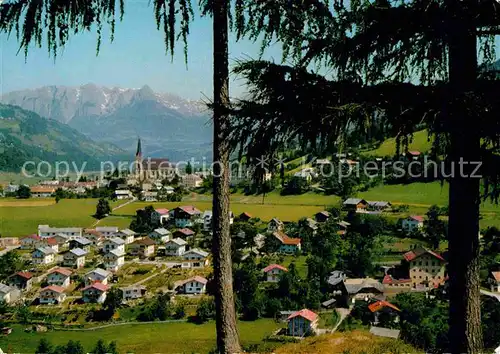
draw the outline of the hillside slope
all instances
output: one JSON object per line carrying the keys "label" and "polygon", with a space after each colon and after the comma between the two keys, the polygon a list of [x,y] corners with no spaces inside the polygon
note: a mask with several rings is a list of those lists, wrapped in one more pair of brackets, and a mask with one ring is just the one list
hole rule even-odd
{"label": "hillside slope", "polygon": [[94,168],[99,167],[100,162],[104,160],[114,160],[128,157],[124,151],[113,145],[108,143],[99,144],[68,126],[55,120],[42,118],[38,114],[15,106],[0,104],[0,171],[19,171],[26,161],[32,161],[36,162],[46,161],[52,164],[57,161],[67,161],[70,165],[73,161],[79,166],[87,161],[87,168]]}
{"label": "hillside slope", "polygon": [[400,340],[378,337],[372,335],[366,331],[354,331],[352,332],[337,332],[333,334],[328,334],[315,337],[311,337],[304,340],[299,343],[288,344],[278,348],[273,352],[276,354],[311,354],[334,353],[355,354],[359,353],[370,354],[420,353],[416,349],[411,346],[406,344]]}
{"label": "hillside slope", "polygon": [[[413,138],[407,149],[410,151],[414,150],[422,152],[427,152],[431,149],[432,145],[432,141],[429,141],[428,136],[427,130],[422,130],[414,133]],[[362,155],[382,157],[387,156],[394,156],[396,153],[396,138],[389,138],[383,142],[377,149],[364,151],[363,150]]]}

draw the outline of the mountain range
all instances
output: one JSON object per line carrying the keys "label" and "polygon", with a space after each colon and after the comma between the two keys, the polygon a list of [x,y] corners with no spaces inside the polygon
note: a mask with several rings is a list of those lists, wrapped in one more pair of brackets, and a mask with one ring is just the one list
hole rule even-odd
{"label": "mountain range", "polygon": [[24,109],[32,111],[42,116],[68,125],[95,141],[113,144],[129,153],[132,159],[138,137],[142,138],[143,156],[154,157],[164,157],[174,161],[195,158],[210,157],[212,137],[210,121],[210,114],[203,103],[184,99],[171,94],[156,93],[147,85],[137,89],[123,88],[111,88],[89,84],[77,87],[59,86],[47,86],[34,89],[15,91],[4,94],[0,99],[3,103],[20,106]]}
{"label": "mountain range", "polygon": [[25,167],[31,170],[42,161],[48,162],[52,169],[57,161],[66,161],[71,167],[74,162],[80,170],[85,161],[87,170],[98,170],[101,161],[109,161],[123,160],[129,158],[129,154],[114,145],[107,143],[97,143],[67,125],[51,119],[44,118],[33,112],[25,110],[17,106],[0,104],[0,171],[19,171],[23,166],[25,162],[33,162]]}

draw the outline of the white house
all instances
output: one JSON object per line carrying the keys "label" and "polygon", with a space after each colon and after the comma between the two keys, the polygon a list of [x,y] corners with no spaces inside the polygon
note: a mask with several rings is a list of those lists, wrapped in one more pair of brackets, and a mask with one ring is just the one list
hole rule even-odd
{"label": "white house", "polygon": [[99,226],[95,227],[95,230],[100,233],[106,237],[109,237],[113,235],[119,231],[118,227],[112,226]]}
{"label": "white house", "polygon": [[102,303],[105,301],[108,289],[108,286],[104,284],[100,283],[97,282],[90,285],[82,289],[82,298],[83,302],[88,303]]}
{"label": "white house", "polygon": [[103,284],[106,285],[108,284],[108,280],[110,279],[112,274],[109,272],[105,270],[100,268],[97,268],[85,274],[84,279],[85,277],[85,286],[88,286],[94,283],[98,282]]}
{"label": "white house", "polygon": [[90,251],[90,248],[93,243],[92,241],[86,238],[82,237],[77,237],[74,239],[69,241],[69,247],[70,249],[79,248],[85,251]]}
{"label": "white house", "polygon": [[280,231],[277,231],[272,234],[276,239],[280,241],[281,245],[279,251],[280,253],[291,254],[296,252],[301,249],[301,239],[299,238],[292,238]]}
{"label": "white house", "polygon": [[47,276],[47,283],[50,285],[56,285],[65,288],[69,286],[71,281],[70,282],[70,277],[72,273],[72,271],[68,269],[64,268],[59,268],[52,270]]}
{"label": "white house", "polygon": [[192,249],[188,251],[187,251],[182,255],[183,259],[182,268],[201,268],[209,265],[208,257],[208,253],[202,250],[195,248]]}
{"label": "white house", "polygon": [[12,303],[18,300],[20,296],[20,291],[18,288],[0,283],[0,301],[5,303],[8,304]]}
{"label": "white house", "polygon": [[146,294],[146,287],[142,285],[134,285],[122,288],[121,289],[124,301],[126,301],[141,298]]}
{"label": "white house", "polygon": [[125,241],[125,244],[129,244],[133,242],[134,242],[135,237],[136,233],[133,231],[129,229],[123,229],[116,233],[115,236],[116,237],[120,238]]}
{"label": "white house", "polygon": [[55,239],[58,244],[58,250],[60,251],[68,248],[69,246],[69,237],[63,234],[58,234],[54,236],[51,238]]}
{"label": "white house", "polygon": [[169,209],[155,209],[151,214],[151,222],[156,225],[161,225],[169,219]]}
{"label": "white house", "polygon": [[123,253],[125,252],[125,242],[123,239],[117,237],[111,238],[110,238],[103,242],[103,249],[104,253],[106,253],[112,250],[117,250]]}
{"label": "white house", "polygon": [[88,252],[84,250],[79,248],[75,248],[68,251],[64,254],[63,263],[66,266],[76,268],[81,268],[85,266],[85,257],[87,253]]}
{"label": "white house", "polygon": [[89,240],[93,246],[98,247],[102,246],[103,241],[104,243],[105,238],[104,234],[100,232],[95,229],[85,229],[83,233],[85,239]]}
{"label": "white house", "polygon": [[59,252],[59,246],[57,241],[54,237],[51,237],[47,238],[41,238],[37,245],[38,249],[40,247],[48,247],[54,250],[56,253]]}
{"label": "white house", "polygon": [[66,294],[64,294],[64,288],[60,286],[54,285],[50,285],[40,290],[39,300],[40,304],[58,304],[63,302],[66,298]]}
{"label": "white house", "polygon": [[154,202],[158,201],[158,192],[154,191],[142,191],[141,195],[141,199],[144,201],[149,202]]}
{"label": "white house", "polygon": [[39,225],[38,228],[38,235],[43,238],[46,237],[53,237],[57,235],[58,234],[62,234],[68,236],[70,240],[71,239],[82,236],[82,228],[75,227],[63,228],[51,227],[48,225]]}
{"label": "white house", "polygon": [[179,228],[190,227],[194,225],[201,217],[201,213],[198,209],[193,206],[181,206],[169,211],[170,216],[169,217],[174,219],[175,226]]}
{"label": "white house", "polygon": [[494,292],[500,292],[500,272],[498,271],[493,271],[492,273],[491,271],[490,283],[491,291]]}
{"label": "white house", "polygon": [[267,283],[268,282],[278,282],[280,278],[283,273],[288,272],[287,268],[277,264],[270,264],[270,265],[264,268],[263,271],[265,274]]}
{"label": "white house", "polygon": [[130,190],[115,190],[114,194],[116,197],[116,199],[120,200],[129,199],[133,197],[133,196]]}
{"label": "white house", "polygon": [[424,224],[424,220],[423,216],[409,216],[402,221],[402,228],[405,232],[410,233],[419,229],[423,228]]}
{"label": "white house", "polygon": [[112,250],[110,251],[104,255],[104,265],[106,269],[106,270],[113,271],[117,271],[120,267],[124,265],[125,261],[125,253],[118,250]]}
{"label": "white house", "polygon": [[[212,222],[213,214],[211,210],[208,210],[204,212],[202,217],[203,223],[203,230],[207,232],[211,231],[212,229]],[[232,211],[230,211],[230,225],[232,225],[234,221],[234,215]]]}
{"label": "white house", "polygon": [[273,218],[268,224],[267,231],[271,233],[274,232],[278,231],[282,231],[284,229],[284,225],[283,222],[276,218]]}
{"label": "white house", "polygon": [[179,293],[190,294],[204,294],[206,291],[206,286],[208,282],[206,278],[199,276],[194,276],[194,277],[184,280],[177,282],[174,286],[175,291]]}
{"label": "white house", "polygon": [[162,244],[167,242],[171,236],[171,232],[168,230],[164,228],[157,228],[150,232],[148,236],[158,244]]}
{"label": "white house", "polygon": [[175,190],[172,186],[165,186],[163,189],[165,190],[166,194],[172,194],[176,191]]}
{"label": "white house", "polygon": [[48,247],[40,247],[42,248],[37,248],[32,254],[32,260],[33,264],[39,265],[43,265],[50,264],[55,262],[55,256],[57,253],[52,248]]}
{"label": "white house", "polygon": [[187,242],[181,238],[176,238],[171,240],[170,240],[165,243],[165,255],[168,256],[182,256],[185,252]]}
{"label": "white house", "polygon": [[196,188],[201,186],[203,182],[202,178],[195,174],[188,174],[181,177],[181,181],[182,185],[186,188]]}

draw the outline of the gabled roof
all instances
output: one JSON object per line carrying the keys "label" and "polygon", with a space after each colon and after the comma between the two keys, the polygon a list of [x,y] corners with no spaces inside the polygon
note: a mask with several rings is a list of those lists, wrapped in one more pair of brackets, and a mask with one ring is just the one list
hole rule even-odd
{"label": "gabled roof", "polygon": [[89,289],[96,289],[102,292],[104,292],[108,290],[108,286],[99,282],[96,282],[82,289],[82,291],[85,291]]}
{"label": "gabled roof", "polygon": [[158,214],[163,215],[169,214],[169,209],[163,208],[159,208],[161,209],[155,209],[155,210]]}
{"label": "gabled roof", "polygon": [[310,321],[311,322],[315,321],[318,317],[318,315],[312,311],[308,309],[303,309],[301,310],[293,313],[286,319],[289,320],[290,320],[296,317],[302,317]]}
{"label": "gabled roof", "polygon": [[269,265],[263,269],[263,272],[267,272],[266,273],[274,269],[279,269],[286,272],[288,271],[287,268],[284,267],[280,265],[276,264],[271,264]]}
{"label": "gabled roof", "polygon": [[155,245],[155,243],[152,239],[148,237],[144,237],[144,238],[137,240],[132,244],[144,245],[148,246]]}
{"label": "gabled roof", "polygon": [[208,252],[201,250],[197,248],[193,248],[186,252],[185,252],[183,256],[190,253],[195,253],[202,256],[202,257],[206,257],[210,254]]}
{"label": "gabled roof", "polygon": [[57,268],[53,270],[48,274],[56,273],[63,274],[61,275],[70,276],[72,273],[72,271],[68,269],[64,268]]}
{"label": "gabled roof", "polygon": [[27,272],[18,272],[16,273],[15,274],[15,275],[25,279],[28,280],[32,278],[34,276],[31,273]]}
{"label": "gabled roof", "polygon": [[360,203],[367,204],[366,200],[357,198],[347,198],[343,203],[343,205],[356,205]]}
{"label": "gabled roof", "polygon": [[75,248],[68,251],[68,252],[73,254],[77,256],[78,257],[85,256],[87,253],[88,252],[80,248]]}
{"label": "gabled roof", "polygon": [[164,228],[156,228],[158,229],[154,229],[153,232],[154,232],[161,235],[169,235],[170,233],[170,231]]}
{"label": "gabled roof", "polygon": [[78,243],[83,246],[89,245],[93,243],[92,242],[86,238],[82,237],[77,237],[69,242],[74,241]]}
{"label": "gabled roof", "polygon": [[37,240],[37,241],[41,240],[41,237],[36,234],[31,234],[33,235],[24,236],[26,237],[21,238],[21,242],[23,240],[30,239]]}
{"label": "gabled roof", "polygon": [[327,218],[330,217],[330,213],[327,211],[322,211],[315,214],[316,215],[321,215],[327,217]]}
{"label": "gabled roof", "polygon": [[174,238],[174,239],[167,241],[166,244],[171,243],[173,243],[179,246],[182,246],[187,244],[187,242],[181,238]]}
{"label": "gabled roof", "polygon": [[84,229],[84,233],[88,235],[91,235],[99,237],[104,237],[104,236],[101,232],[96,230],[97,229]]}
{"label": "gabled roof", "polygon": [[410,216],[406,219],[416,220],[414,221],[422,222],[424,221],[424,217],[422,216],[412,215],[414,216]]}
{"label": "gabled roof", "polygon": [[89,276],[93,273],[94,273],[106,278],[110,276],[111,274],[110,272],[100,268],[96,268],[96,269],[90,271],[85,274],[85,276]]}
{"label": "gabled roof", "polygon": [[404,255],[404,259],[408,261],[412,261],[421,256],[425,254],[428,254],[436,258],[441,261],[445,262],[445,260],[442,256],[435,252],[420,246],[421,247],[415,248],[415,249],[405,253]]}
{"label": "gabled roof", "polygon": [[112,250],[111,250],[104,256],[111,254],[117,257],[120,257],[125,255],[125,252],[121,251],[123,250],[114,249]]}
{"label": "gabled roof", "polygon": [[42,289],[41,288],[41,292],[46,291],[48,290],[53,291],[57,293],[63,293],[65,289],[63,287],[55,285],[51,285],[46,287]]}
{"label": "gabled roof", "polygon": [[51,248],[49,247],[39,247],[41,248],[37,248],[33,253],[38,252],[36,251],[43,253],[45,255],[55,254],[58,253]]}
{"label": "gabled roof", "polygon": [[96,226],[95,230],[99,232],[116,232],[118,231],[118,227],[114,226]]}
{"label": "gabled roof", "polygon": [[120,238],[116,237],[112,237],[114,238],[107,239],[104,243],[109,242],[119,245],[125,244],[125,241]]}
{"label": "gabled roof", "polygon": [[349,294],[356,294],[364,289],[368,289],[372,288],[377,290],[379,292],[384,293],[384,286],[378,281],[374,279],[368,278],[354,278],[352,279],[345,279],[344,284],[346,289]]}
{"label": "gabled roof", "polygon": [[496,280],[494,281],[500,282],[500,271],[492,271],[491,273],[493,277]]}
{"label": "gabled roof", "polygon": [[190,236],[195,234],[196,233],[192,230],[188,228],[181,228],[183,229],[176,230],[175,233],[177,233],[177,232],[182,234],[186,236]]}
{"label": "gabled roof", "polygon": [[340,227],[347,228],[351,225],[349,222],[345,221],[341,221],[336,224],[340,226]]}
{"label": "gabled roof", "polygon": [[272,218],[269,223],[276,223],[278,225],[283,225],[283,222],[277,218]]}
{"label": "gabled roof", "polygon": [[136,232],[133,231],[129,229],[124,229],[122,230],[121,230],[118,232],[124,234],[128,236],[136,235]]}
{"label": "gabled roof", "polygon": [[387,274],[388,275],[385,275],[383,279],[382,284],[394,284],[407,283],[411,282],[411,279],[393,279],[391,275]]}
{"label": "gabled roof", "polygon": [[396,311],[401,312],[401,311],[399,308],[392,304],[387,301],[383,300],[379,300],[369,305],[368,308],[372,313],[376,312],[386,307],[390,308]]}
{"label": "gabled roof", "polygon": [[298,245],[301,243],[301,239],[299,238],[291,238],[284,233],[280,231],[275,231],[277,232],[273,232],[273,236],[277,238],[282,244],[287,245]]}
{"label": "gabled roof", "polygon": [[240,218],[243,217],[250,219],[252,218],[252,215],[251,214],[247,212],[244,212],[239,215]]}
{"label": "gabled roof", "polygon": [[391,206],[391,203],[386,201],[367,201],[368,205],[378,207],[384,207]]}
{"label": "gabled roof", "polygon": [[194,281],[198,282],[204,285],[205,285],[209,282],[208,281],[206,278],[199,276],[195,276],[188,279],[183,280],[179,281],[174,284],[174,288],[176,288],[183,285],[188,283]]}
{"label": "gabled roof", "polygon": [[47,244],[48,245],[53,246],[58,245],[58,244],[57,240],[53,237],[49,237],[51,238],[46,238],[45,241]]}
{"label": "gabled roof", "polygon": [[177,208],[180,209],[186,213],[190,215],[200,215],[201,213],[202,212],[193,206],[181,206]]}

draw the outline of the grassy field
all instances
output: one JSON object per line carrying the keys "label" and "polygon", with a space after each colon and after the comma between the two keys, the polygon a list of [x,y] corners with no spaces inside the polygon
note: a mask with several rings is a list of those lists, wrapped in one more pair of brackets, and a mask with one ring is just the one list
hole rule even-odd
{"label": "grassy field", "polygon": [[[430,150],[432,145],[432,142],[428,140],[428,134],[426,130],[422,130],[415,133],[413,137],[413,141],[409,144],[408,151],[416,150],[422,152],[426,152]],[[370,156],[394,156],[396,153],[396,138],[391,138],[384,141],[377,149],[364,151],[362,154]]]}
{"label": "grassy field", "polygon": [[[5,352],[28,353],[33,353],[41,338],[45,338],[54,344],[64,344],[71,340],[79,340],[87,351],[91,351],[98,339],[106,341],[117,341],[119,352],[124,353],[134,352],[139,353],[206,353],[215,348],[215,322],[199,325],[188,323],[166,323],[118,326],[92,331],[53,331],[45,333],[25,333],[22,326],[15,326],[12,334],[7,337],[0,337],[0,346]],[[246,346],[254,344],[260,344],[265,336],[269,335],[278,326],[273,320],[262,319],[254,322],[239,322],[239,329],[242,345]]]}

